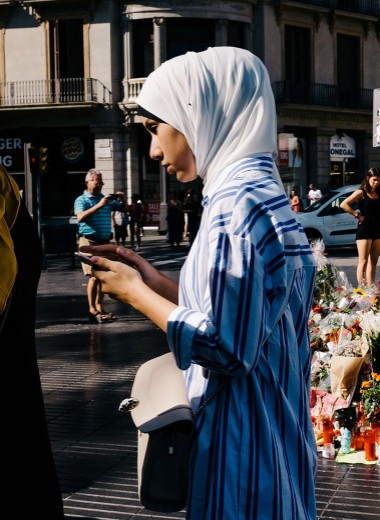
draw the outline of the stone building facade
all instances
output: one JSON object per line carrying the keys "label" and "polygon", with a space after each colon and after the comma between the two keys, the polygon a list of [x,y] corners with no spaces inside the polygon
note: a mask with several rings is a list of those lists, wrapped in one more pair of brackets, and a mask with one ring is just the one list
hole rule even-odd
{"label": "stone building facade", "polygon": [[[148,224],[165,229],[166,200],[172,192],[182,197],[185,189],[149,158],[149,139],[136,114],[135,100],[147,75],[164,61],[187,51],[201,51],[210,46],[231,45],[249,49],[260,57],[268,68],[277,105],[279,154],[278,165],[286,190],[298,185],[302,197],[306,194],[308,184],[313,181],[322,188],[360,182],[369,166],[380,166],[380,147],[373,146],[373,91],[380,86],[380,2],[376,0],[228,0],[169,0],[132,2],[113,0],[0,0],[0,160],[14,176],[23,192],[30,211],[40,219],[70,215],[74,198],[84,190],[84,174],[91,167],[99,168],[104,174],[106,194],[122,189],[128,197],[137,192],[149,207],[147,212]],[[31,172],[29,148],[42,161],[39,170]]]}

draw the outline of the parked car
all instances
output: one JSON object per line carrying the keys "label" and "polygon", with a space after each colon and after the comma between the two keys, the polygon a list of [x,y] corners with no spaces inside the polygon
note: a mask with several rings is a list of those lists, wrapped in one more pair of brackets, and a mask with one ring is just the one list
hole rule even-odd
{"label": "parked car", "polygon": [[[360,185],[350,185],[344,187],[335,189],[328,192],[320,199],[308,207],[302,212],[296,214],[299,221],[304,229],[309,241],[322,238],[326,247],[348,246],[356,246],[356,236],[357,220],[339,207],[342,201],[360,187]],[[356,209],[356,205],[352,205],[353,209]]]}

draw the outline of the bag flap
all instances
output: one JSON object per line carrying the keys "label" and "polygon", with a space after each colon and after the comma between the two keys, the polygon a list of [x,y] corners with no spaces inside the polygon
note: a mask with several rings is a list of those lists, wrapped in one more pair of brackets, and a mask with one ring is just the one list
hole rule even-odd
{"label": "bag flap", "polygon": [[150,433],[164,428],[170,425],[170,426],[177,425],[179,430],[188,433],[192,433],[194,422],[194,417],[190,407],[180,406],[168,410],[150,420],[142,424],[137,428],[144,433]]}
{"label": "bag flap", "polygon": [[[131,396],[140,402],[131,412],[132,419],[136,427],[140,429],[142,425],[149,423],[160,416],[159,425],[165,421],[169,424],[177,414],[185,414],[186,409],[191,412],[191,409],[184,381],[184,376],[183,371],[178,368],[171,352],[148,361],[142,365],[138,370],[135,377],[131,392]],[[165,420],[163,414],[169,411],[173,414],[170,419],[170,414],[166,415]]]}

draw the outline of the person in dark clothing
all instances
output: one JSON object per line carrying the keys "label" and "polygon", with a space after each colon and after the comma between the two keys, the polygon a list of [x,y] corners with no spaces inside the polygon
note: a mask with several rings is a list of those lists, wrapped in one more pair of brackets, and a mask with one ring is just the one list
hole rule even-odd
{"label": "person in dark clothing", "polygon": [[[0,208],[4,210],[4,200],[6,211],[0,211],[1,225],[1,255],[3,261],[6,254],[8,267],[1,261],[1,280],[8,276],[9,262],[16,261],[16,272],[9,285],[8,297],[2,299],[2,306],[0,310],[0,343],[2,350],[4,367],[14,375],[8,383],[3,415],[3,420],[6,425],[5,435],[6,449],[9,455],[5,464],[4,497],[10,497],[17,492],[21,497],[12,504],[12,517],[23,519],[35,518],[39,520],[64,520],[62,499],[51,448],[38,366],[35,341],[36,295],[43,262],[42,248],[36,227],[28,211],[19,195],[17,185],[4,169],[0,166]],[[7,201],[11,196],[17,203],[13,205],[13,222],[8,220]],[[11,247],[3,249],[4,239]]]}
{"label": "person in dark clothing", "polygon": [[201,219],[202,207],[200,202],[195,194],[193,190],[190,189],[185,197],[183,206],[183,210],[187,215],[187,228],[189,235],[189,245],[191,246],[194,240],[199,228]]}
{"label": "person in dark clothing", "polygon": [[130,243],[132,250],[139,251],[141,243],[141,228],[144,211],[144,208],[141,202],[139,202],[139,197],[137,194],[133,194],[131,199],[131,203],[129,206],[129,215],[130,237]]}
{"label": "person in dark clothing", "polygon": [[[367,284],[370,288],[375,282],[376,268],[380,253],[380,173],[378,168],[372,167],[369,170],[359,189],[344,200],[340,205],[343,210],[352,215],[358,220],[358,225],[356,235],[356,241],[359,259],[357,269],[357,276],[358,286]],[[358,207],[357,211],[352,208],[353,203],[357,203]]]}
{"label": "person in dark clothing", "polygon": [[184,225],[184,216],[182,210],[178,206],[176,199],[170,199],[168,207],[167,215],[166,219],[168,224],[168,241],[172,247],[175,245],[179,246],[183,239]]}

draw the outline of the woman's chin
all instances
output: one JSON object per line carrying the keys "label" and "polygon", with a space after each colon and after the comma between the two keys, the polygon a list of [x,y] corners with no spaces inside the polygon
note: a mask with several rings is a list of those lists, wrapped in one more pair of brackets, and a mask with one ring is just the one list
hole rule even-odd
{"label": "woman's chin", "polygon": [[178,171],[174,174],[176,174],[176,177],[179,182],[184,183],[190,182],[196,179],[197,177],[197,175],[191,172],[182,171]]}

